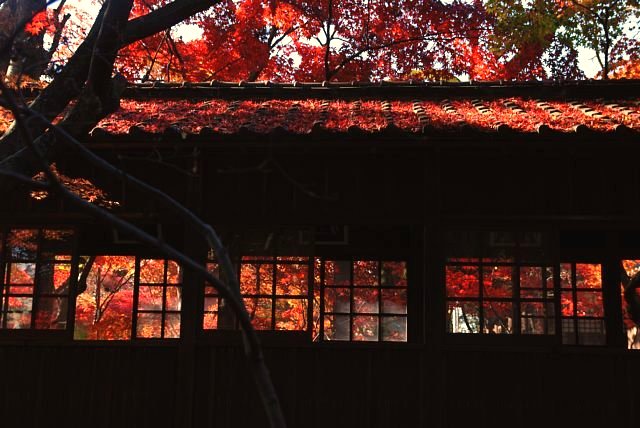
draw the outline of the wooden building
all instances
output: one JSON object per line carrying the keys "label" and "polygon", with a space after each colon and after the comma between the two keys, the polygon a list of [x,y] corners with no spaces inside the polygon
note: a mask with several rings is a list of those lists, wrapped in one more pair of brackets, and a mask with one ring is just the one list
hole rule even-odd
{"label": "wooden building", "polygon": [[[640,266],[640,81],[424,84],[415,82],[286,84],[260,83],[147,84],[129,87],[119,111],[101,122],[83,143],[115,165],[152,184],[186,205],[219,231],[236,264],[245,301],[264,346],[267,360],[290,427],[536,427],[548,425],[634,427],[640,426],[640,345],[633,318],[636,275]],[[2,304],[0,314],[0,419],[2,426],[183,427],[263,427],[265,420],[246,365],[234,317],[214,291],[195,274],[48,194],[15,189],[2,206]],[[216,258],[193,231],[160,204],[70,152],[57,155],[56,168],[75,191],[168,242],[216,272]]]}

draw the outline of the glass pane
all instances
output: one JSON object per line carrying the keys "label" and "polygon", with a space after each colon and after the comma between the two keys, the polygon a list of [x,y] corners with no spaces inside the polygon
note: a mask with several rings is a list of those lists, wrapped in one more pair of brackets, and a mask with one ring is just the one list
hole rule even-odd
{"label": "glass pane", "polygon": [[241,264],[240,283],[241,295],[272,295],[273,291],[273,265],[269,264]]}
{"label": "glass pane", "polygon": [[144,259],[140,261],[140,283],[159,284],[164,283],[164,273],[165,263],[164,259]]}
{"label": "glass pane", "polygon": [[382,297],[382,312],[389,314],[407,314],[407,289],[381,289]]}
{"label": "glass pane", "polygon": [[275,328],[278,330],[305,330],[307,326],[307,301],[304,299],[276,299],[276,310],[275,314],[276,318],[276,323]]}
{"label": "glass pane", "polygon": [[13,286],[8,286],[6,289],[10,295],[16,295],[29,296],[33,295],[34,286],[30,285],[24,286],[15,286],[11,285]]}
{"label": "glass pane", "polygon": [[313,310],[312,340],[316,341],[320,340],[320,292],[319,288],[314,288],[313,305]]}
{"label": "glass pane", "polygon": [[485,297],[512,297],[513,281],[512,276],[514,268],[513,266],[485,266],[483,269],[483,284],[484,288],[483,291]]}
{"label": "glass pane", "polygon": [[78,284],[79,294],[76,299],[76,305],[74,329],[74,338],[78,340],[123,340],[130,339],[131,335],[133,300],[133,290],[135,266],[135,258],[131,256],[98,256],[91,267],[85,284]]}
{"label": "glass pane", "polygon": [[513,306],[511,302],[484,301],[483,305],[484,319],[484,324],[483,333],[494,334],[509,334],[513,333]]}
{"label": "glass pane", "polygon": [[181,287],[172,286],[168,286],[166,289],[166,303],[165,310],[170,311],[180,311],[181,307]]}
{"label": "glass pane", "polygon": [[35,277],[36,263],[11,263],[10,267],[9,278],[9,282],[13,284],[35,284]]}
{"label": "glass pane", "polygon": [[602,284],[601,265],[599,264],[576,264],[576,288],[601,288]]}
{"label": "glass pane", "polygon": [[605,345],[606,341],[606,333],[604,321],[605,320],[577,319],[578,335],[578,344],[583,345]]}
{"label": "glass pane", "polygon": [[546,292],[542,290],[521,289],[520,295],[524,298],[538,298],[540,299],[545,297]]}
{"label": "glass pane", "polygon": [[381,277],[381,286],[394,286],[407,287],[407,271],[406,262],[386,261],[382,262]]}
{"label": "glass pane", "polygon": [[327,313],[335,312],[336,313],[350,313],[350,290],[346,288],[328,288],[328,287],[324,289],[324,311]]}
{"label": "glass pane", "polygon": [[553,334],[555,329],[554,324],[554,307],[553,303],[539,302],[521,302],[521,333],[526,334]]}
{"label": "glass pane", "polygon": [[548,272],[546,268],[540,267],[524,266],[520,266],[520,288],[543,288],[547,280],[552,281],[552,277],[550,277]]}
{"label": "glass pane", "polygon": [[479,333],[480,329],[479,327],[480,323],[479,304],[476,302],[470,302],[450,301],[448,304],[447,314],[448,328],[448,333]]}
{"label": "glass pane", "polygon": [[31,312],[9,312],[4,314],[4,318],[2,321],[3,328],[10,329],[29,329],[31,326]]}
{"label": "glass pane", "polygon": [[308,279],[309,269],[308,265],[296,264],[286,265],[280,264],[277,265],[276,278],[276,294],[281,295],[307,295],[308,291]]}
{"label": "glass pane", "polygon": [[454,297],[475,297],[479,295],[479,266],[455,266],[451,265],[446,267],[446,282],[447,296]]}
{"label": "glass pane", "polygon": [[216,313],[206,313],[204,314],[203,323],[203,329],[207,330],[208,329],[217,329],[218,325],[217,321],[218,319],[218,314]]}
{"label": "glass pane", "polygon": [[143,310],[162,311],[163,307],[163,286],[140,286],[138,296],[138,309]]}
{"label": "glass pane", "polygon": [[268,330],[272,328],[271,322],[272,304],[271,299],[261,298],[245,298],[244,301],[250,319],[254,328],[258,330]]}
{"label": "glass pane", "polygon": [[71,270],[71,266],[67,264],[54,264],[44,263],[39,266],[38,279],[38,292],[40,295],[53,294],[67,294],[69,291],[69,283]]}
{"label": "glass pane", "polygon": [[567,263],[562,263],[560,266],[560,284],[561,288],[565,289],[572,288],[573,284],[572,273],[573,272],[571,264]]}
{"label": "glass pane", "polygon": [[7,310],[13,312],[28,312],[32,311],[33,298],[27,297],[9,297],[7,304]]}
{"label": "glass pane", "polygon": [[[625,282],[621,282],[620,286],[621,294],[621,302],[623,314],[623,322],[625,335],[627,339],[627,349],[640,349],[640,332],[638,324],[633,321],[630,310],[631,310],[629,300],[637,299],[640,298],[640,290],[629,290],[628,295],[625,297]],[[640,260],[623,260],[622,264],[630,280],[640,272]]]}
{"label": "glass pane", "polygon": [[584,316],[603,317],[604,313],[602,297],[601,291],[577,291],[577,316],[581,317]]}
{"label": "glass pane", "polygon": [[35,327],[38,329],[65,329],[67,324],[67,320],[68,298],[46,297],[41,297],[38,302],[38,307],[36,315]]}
{"label": "glass pane", "polygon": [[388,341],[407,342],[407,317],[382,317],[382,334],[381,341]]}
{"label": "glass pane", "polygon": [[562,344],[576,344],[576,333],[575,328],[576,318],[564,318],[561,320],[562,336]]}
{"label": "glass pane", "polygon": [[325,270],[324,275],[325,285],[350,285],[350,276],[351,262],[347,261],[326,261],[324,264],[324,268]]}
{"label": "glass pane", "polygon": [[182,271],[179,264],[175,261],[169,260],[167,263],[167,284],[182,284]]}
{"label": "glass pane", "polygon": [[378,341],[378,316],[354,316],[352,320],[353,338],[354,341]]}
{"label": "glass pane", "polygon": [[162,315],[158,313],[139,313],[137,317],[136,337],[141,338],[161,338],[162,330]]}
{"label": "glass pane", "polygon": [[350,340],[350,319],[349,315],[326,315],[323,317],[324,323],[323,327],[324,329],[324,340]]}
{"label": "glass pane", "polygon": [[561,292],[561,310],[562,316],[566,317],[574,315],[574,309],[573,292]]}
{"label": "glass pane", "polygon": [[355,261],[353,264],[353,284],[357,286],[378,286],[378,261]]}
{"label": "glass pane", "polygon": [[166,313],[165,315],[164,338],[180,338],[180,327],[181,317],[179,313]]}
{"label": "glass pane", "polygon": [[353,290],[354,301],[353,304],[353,311],[357,313],[378,313],[379,309],[378,294],[378,289],[368,288],[357,288]]}
{"label": "glass pane", "polygon": [[7,255],[13,259],[24,260],[35,260],[37,253],[38,233],[38,229],[12,229],[7,235]]}
{"label": "glass pane", "polygon": [[217,312],[218,310],[218,297],[205,297],[204,302],[204,311],[207,312]]}

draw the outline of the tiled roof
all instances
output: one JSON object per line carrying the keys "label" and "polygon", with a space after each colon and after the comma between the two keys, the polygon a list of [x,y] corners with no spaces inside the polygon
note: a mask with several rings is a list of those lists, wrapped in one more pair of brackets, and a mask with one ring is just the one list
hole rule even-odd
{"label": "tiled roof", "polygon": [[421,138],[468,135],[480,133],[544,135],[551,137],[608,135],[640,140],[640,81],[588,81],[584,82],[532,82],[510,83],[492,82],[449,84],[406,82],[384,82],[379,84],[341,83],[275,84],[267,82],[249,83],[240,82],[232,83],[217,82],[174,84],[150,84],[131,86],[126,93],[119,110],[99,123],[92,133],[93,141],[125,138],[129,140],[160,139],[176,141],[197,138],[215,141],[227,139],[258,137],[269,134],[284,137],[343,135],[365,137],[375,136]]}

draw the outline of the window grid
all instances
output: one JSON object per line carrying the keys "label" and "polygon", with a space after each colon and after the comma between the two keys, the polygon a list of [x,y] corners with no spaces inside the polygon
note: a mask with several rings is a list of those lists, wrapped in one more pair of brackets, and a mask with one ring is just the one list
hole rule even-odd
{"label": "window grid", "polygon": [[[305,256],[243,256],[236,266],[236,274],[238,278],[242,297],[254,327],[258,330],[274,330],[309,331],[311,279],[312,270],[311,259]],[[205,287],[202,325],[205,330],[229,328],[239,328],[238,323],[234,316],[224,312],[229,310],[215,288],[209,283]],[[220,275],[219,266],[210,253],[207,268],[214,275]],[[230,315],[234,319],[230,326],[219,320]]]}
{"label": "window grid", "polygon": [[10,229],[4,233],[0,233],[0,243],[2,258],[0,273],[2,280],[2,289],[0,295],[0,329],[8,330],[23,329],[54,330],[63,330],[67,329],[68,302],[70,293],[72,265],[71,259],[73,231],[66,229],[52,229],[26,228],[24,229]]}
{"label": "window grid", "polygon": [[[358,260],[331,260],[321,259],[320,264],[320,292],[319,331],[317,335],[318,340],[331,341],[407,341],[407,298],[406,261]],[[392,281],[391,273],[384,273],[385,268],[402,270],[401,276]],[[368,276],[374,275],[368,280],[361,280],[363,268]],[[331,278],[330,271],[338,274],[343,278]]]}
{"label": "window grid", "polygon": [[[180,338],[182,282],[181,269],[176,262],[164,259],[138,259],[136,261],[136,286],[134,292],[134,305],[133,330],[137,339],[175,339]],[[146,270],[158,269],[157,264],[161,264],[161,276],[149,276]]]}

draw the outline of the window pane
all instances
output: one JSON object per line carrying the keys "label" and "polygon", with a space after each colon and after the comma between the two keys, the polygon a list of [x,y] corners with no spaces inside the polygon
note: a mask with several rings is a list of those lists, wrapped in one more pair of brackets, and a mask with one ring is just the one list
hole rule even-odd
{"label": "window pane", "polygon": [[167,311],[181,311],[181,287],[172,286],[168,286],[166,289],[166,305],[164,309]]}
{"label": "window pane", "polygon": [[378,286],[378,262],[374,261],[355,261],[353,264],[353,284],[357,286]]}
{"label": "window pane", "polygon": [[572,288],[573,284],[572,274],[573,270],[571,264],[567,263],[561,263],[560,266],[560,284],[561,288],[566,289]]}
{"label": "window pane", "polygon": [[35,277],[36,263],[11,263],[10,268],[9,278],[9,282],[13,284],[35,284]]}
{"label": "window pane", "polygon": [[581,317],[584,316],[603,317],[604,313],[602,297],[601,291],[577,291],[577,316]]}
{"label": "window pane", "polygon": [[207,330],[208,329],[217,329],[218,327],[218,314],[216,313],[206,313],[204,314],[203,325],[203,329]]}
{"label": "window pane", "polygon": [[513,282],[512,275],[514,267],[512,266],[485,266],[483,269],[483,284],[484,288],[483,291],[485,297],[512,297]]}
{"label": "window pane", "polygon": [[479,267],[475,266],[446,266],[446,280],[447,296],[454,297],[474,297],[479,295]]}
{"label": "window pane", "polygon": [[378,316],[354,316],[352,321],[353,337],[353,341],[378,341]]}
{"label": "window pane", "polygon": [[381,286],[394,286],[407,287],[407,271],[406,262],[399,262],[388,261],[382,262],[381,279]]}
{"label": "window pane", "polygon": [[324,274],[325,285],[350,285],[350,276],[351,262],[347,261],[326,261],[324,264],[325,271]]}
{"label": "window pane", "polygon": [[327,313],[350,313],[350,290],[346,288],[325,288],[324,295],[324,311]]}
{"label": "window pane", "polygon": [[606,345],[606,333],[604,320],[583,319],[577,319],[578,333],[578,344],[583,345]]}
{"label": "window pane", "polygon": [[354,299],[353,306],[353,311],[357,313],[378,313],[379,309],[378,298],[378,289],[361,288],[357,288],[353,290]]}
{"label": "window pane", "polygon": [[307,295],[308,291],[308,277],[309,269],[308,265],[298,264],[293,264],[289,265],[283,264],[279,264],[276,268],[276,294],[281,295]]}
{"label": "window pane", "polygon": [[407,317],[387,317],[382,317],[382,341],[390,341],[407,342]]}
{"label": "window pane", "polygon": [[483,303],[484,319],[484,328],[482,332],[492,334],[509,334],[513,333],[513,304],[510,302],[505,302],[489,301]]}
{"label": "window pane", "polygon": [[480,328],[479,327],[480,323],[479,304],[475,302],[468,302],[452,301],[448,303],[447,317],[448,325],[448,333],[480,333]]}
{"label": "window pane", "polygon": [[136,337],[141,338],[161,338],[162,332],[162,314],[156,313],[139,313],[137,317]]}
{"label": "window pane", "polygon": [[167,263],[167,284],[178,284],[182,283],[182,272],[179,264],[173,260],[169,260]]}
{"label": "window pane", "polygon": [[133,292],[135,261],[134,256],[97,256],[88,275],[86,284],[78,284],[80,293],[76,300],[76,305],[74,329],[74,338],[80,340],[123,340],[130,339],[131,333],[133,302]]}
{"label": "window pane", "polygon": [[15,260],[35,260],[37,253],[38,231],[37,229],[12,229],[7,235],[7,256],[8,256]]}
{"label": "window pane", "polygon": [[165,259],[144,259],[140,261],[140,283],[159,284],[164,283],[164,279]]}
{"label": "window pane", "polygon": [[204,301],[204,311],[207,312],[217,312],[218,310],[218,297],[206,297]]}
{"label": "window pane", "polygon": [[272,304],[271,299],[265,298],[244,298],[244,302],[251,321],[254,328],[258,330],[267,330],[272,328],[271,322]]}
{"label": "window pane", "polygon": [[561,292],[561,310],[562,316],[568,317],[574,315],[574,309],[573,292]]}
{"label": "window pane", "polygon": [[520,266],[520,288],[541,288],[545,287],[553,288],[552,280],[553,280],[550,269],[536,266]]}
{"label": "window pane", "polygon": [[350,340],[350,319],[349,315],[325,315],[323,329],[324,327],[324,340]]}
{"label": "window pane", "polygon": [[521,302],[521,334],[552,334],[555,332],[554,317],[554,307],[553,303],[539,302]]}
{"label": "window pane", "polygon": [[65,329],[67,324],[67,315],[68,303],[67,298],[47,297],[41,297],[38,302],[38,307],[36,315],[35,327],[38,329]]}
{"label": "window pane", "polygon": [[[625,293],[625,289],[626,283],[621,282],[620,286],[621,294],[621,301],[623,313],[624,332],[627,339],[627,349],[640,349],[640,332],[638,324],[632,319],[631,313],[631,309],[629,300],[637,299],[640,298],[640,290],[629,290],[626,296]],[[640,273],[640,260],[623,260],[622,264],[630,280]]]}
{"label": "window pane", "polygon": [[240,287],[242,295],[271,295],[273,292],[273,265],[269,264],[242,264],[241,266]]}
{"label": "window pane", "polygon": [[601,264],[576,264],[576,288],[602,288],[601,271]]}
{"label": "window pane", "polygon": [[181,315],[178,313],[166,313],[165,315],[164,338],[180,338],[180,329]]}
{"label": "window pane", "polygon": [[382,312],[389,314],[407,314],[407,289],[381,289],[382,297]]}
{"label": "window pane", "polygon": [[2,321],[2,325],[7,329],[29,329],[31,326],[31,311],[27,312],[12,312],[0,313],[3,318]]}
{"label": "window pane", "polygon": [[278,330],[305,330],[307,325],[307,301],[304,299],[276,299],[276,324],[275,328]]}
{"label": "window pane", "polygon": [[140,286],[138,296],[138,310],[145,310],[162,311],[163,307],[163,286]]}

